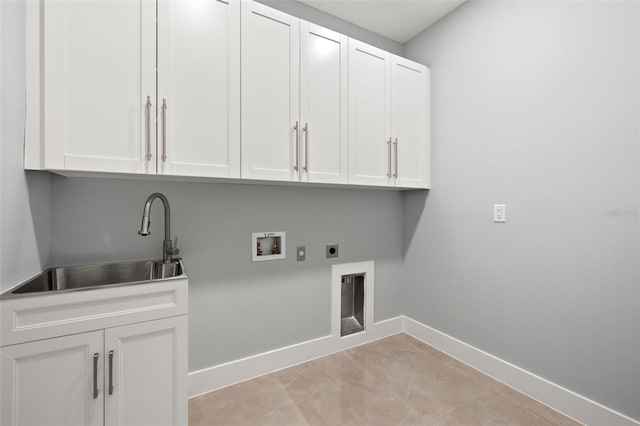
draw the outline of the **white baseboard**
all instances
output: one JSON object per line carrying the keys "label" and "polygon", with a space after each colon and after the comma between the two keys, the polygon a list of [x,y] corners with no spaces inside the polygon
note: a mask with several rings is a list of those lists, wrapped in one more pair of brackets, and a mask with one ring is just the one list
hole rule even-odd
{"label": "white baseboard", "polygon": [[576,393],[472,346],[410,318],[405,317],[403,330],[409,335],[447,354],[522,393],[585,425],[598,426],[623,426],[640,425],[639,422]]}
{"label": "white baseboard", "polygon": [[583,424],[593,426],[640,426],[639,422],[569,390],[439,331],[405,316],[401,316],[375,323],[364,332],[343,337],[329,335],[189,373],[189,397],[194,397],[202,394],[292,366],[403,332],[447,354],[522,393]]}
{"label": "white baseboard", "polygon": [[404,318],[401,316],[375,323],[362,332],[343,337],[330,335],[292,345],[189,373],[189,398],[194,397],[218,389],[321,357],[341,351],[399,333],[403,331]]}

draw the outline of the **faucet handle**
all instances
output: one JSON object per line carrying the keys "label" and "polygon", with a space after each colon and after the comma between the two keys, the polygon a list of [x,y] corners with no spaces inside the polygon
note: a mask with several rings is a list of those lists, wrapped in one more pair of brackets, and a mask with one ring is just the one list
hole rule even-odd
{"label": "faucet handle", "polygon": [[175,240],[175,242],[173,246],[171,247],[170,252],[171,255],[177,255],[179,252],[179,250],[177,246],[178,242],[178,238],[176,235]]}

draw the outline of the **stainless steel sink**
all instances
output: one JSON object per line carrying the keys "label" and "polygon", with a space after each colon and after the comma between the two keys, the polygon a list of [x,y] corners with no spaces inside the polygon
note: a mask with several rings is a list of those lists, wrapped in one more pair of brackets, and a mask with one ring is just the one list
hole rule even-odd
{"label": "stainless steel sink", "polygon": [[42,293],[91,289],[106,286],[125,285],[183,277],[187,277],[182,259],[176,259],[168,263],[158,260],[150,260],[91,265],[61,267],[51,268],[18,286],[9,292],[2,294],[0,298]]}

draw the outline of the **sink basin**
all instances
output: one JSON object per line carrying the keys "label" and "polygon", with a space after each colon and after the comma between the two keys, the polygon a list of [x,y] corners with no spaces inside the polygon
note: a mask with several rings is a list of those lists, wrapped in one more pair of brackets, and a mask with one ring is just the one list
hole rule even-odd
{"label": "sink basin", "polygon": [[142,283],[157,280],[162,280],[187,276],[182,259],[177,259],[169,263],[164,263],[159,260],[150,260],[91,265],[75,266],[51,268],[18,286],[8,293],[4,293],[1,297],[15,296],[53,292],[90,289],[110,285],[122,285],[136,283]]}

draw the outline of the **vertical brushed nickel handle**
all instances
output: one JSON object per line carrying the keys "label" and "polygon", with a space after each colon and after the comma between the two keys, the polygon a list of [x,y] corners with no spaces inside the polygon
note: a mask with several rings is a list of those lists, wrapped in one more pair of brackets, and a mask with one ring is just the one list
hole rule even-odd
{"label": "vertical brushed nickel handle", "polygon": [[394,142],[395,154],[395,173],[392,177],[397,178],[399,174],[398,171],[398,138],[395,138]]}
{"label": "vertical brushed nickel handle", "polygon": [[166,99],[163,99],[162,110],[162,147],[163,145],[162,160],[164,162],[166,162],[167,157],[166,136],[166,114],[167,106]]}
{"label": "vertical brushed nickel handle", "polygon": [[293,167],[294,171],[298,171],[299,165],[299,130],[298,121],[296,121],[294,126],[293,127],[294,130],[296,135],[295,140],[295,144],[296,148],[295,153],[295,163]]}
{"label": "vertical brushed nickel handle", "polygon": [[98,367],[98,363],[99,353],[94,353],[93,358],[93,399],[97,399],[99,393],[98,386],[98,370],[97,372]]}
{"label": "vertical brushed nickel handle", "polygon": [[387,177],[391,177],[391,142],[392,138],[391,137],[387,140],[388,150],[388,168]]}
{"label": "vertical brushed nickel handle", "polygon": [[113,383],[113,361],[114,351],[112,350],[110,351],[109,352],[109,379],[108,394],[112,396],[114,388]]}
{"label": "vertical brushed nickel handle", "polygon": [[304,128],[303,126],[305,145],[305,164],[303,168],[304,172],[308,172],[308,123],[305,123]]}
{"label": "vertical brushed nickel handle", "polygon": [[152,104],[150,100],[150,96],[147,96],[147,100],[145,105],[146,123],[146,161],[150,161],[152,157],[151,146],[151,110]]}

